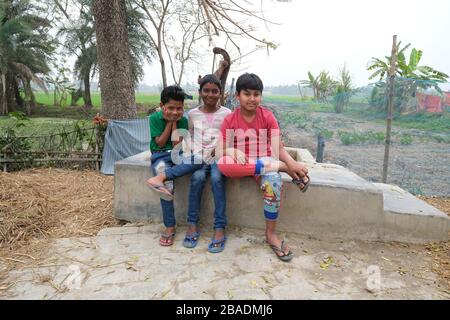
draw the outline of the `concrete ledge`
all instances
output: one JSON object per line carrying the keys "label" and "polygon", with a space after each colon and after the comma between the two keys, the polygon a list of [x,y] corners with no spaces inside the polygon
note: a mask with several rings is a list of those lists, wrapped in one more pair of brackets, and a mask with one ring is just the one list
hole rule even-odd
{"label": "concrete ledge", "polygon": [[[403,213],[389,209],[390,198],[382,187],[368,182],[342,166],[316,163],[308,151],[304,149],[287,148],[289,153],[296,159],[305,159],[305,164],[309,169],[312,182],[308,192],[303,195],[290,181],[289,175],[283,174],[284,188],[278,230],[310,235],[320,238],[341,238],[371,240],[394,240],[410,242],[423,242],[446,239],[450,226],[448,217],[442,213],[429,216],[418,215],[408,209]],[[150,163],[150,150],[115,163],[115,182],[114,213],[117,218],[132,222],[155,221],[162,221],[159,197],[146,188],[145,181],[151,176]],[[263,229],[265,225],[261,192],[254,179],[249,177],[241,179],[227,179],[226,191],[227,197],[227,213],[229,225]],[[190,180],[190,175],[175,180],[175,210],[178,224],[185,224]],[[201,223],[211,228],[213,220],[214,204],[209,180],[204,190],[200,215]],[[405,201],[412,201],[408,196]]]}
{"label": "concrete ledge", "polygon": [[383,192],[384,212],[384,219],[381,237],[384,239],[412,242],[443,241],[447,240],[450,227],[450,219],[445,213],[428,204],[402,189],[397,186],[384,184],[374,183],[375,187],[379,188]]}

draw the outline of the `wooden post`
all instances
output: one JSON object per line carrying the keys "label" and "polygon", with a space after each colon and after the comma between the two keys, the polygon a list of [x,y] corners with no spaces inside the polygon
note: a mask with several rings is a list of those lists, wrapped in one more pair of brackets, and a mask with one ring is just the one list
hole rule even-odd
{"label": "wooden post", "polygon": [[98,154],[99,152],[99,134],[98,125],[97,123],[94,127],[95,137],[96,142],[95,145],[95,154],[96,152],[95,159],[95,163],[96,171],[98,171],[100,170],[99,161],[98,162],[99,158]]}
{"label": "wooden post", "polygon": [[393,41],[391,57],[389,73],[389,92],[388,99],[387,122],[385,148],[383,167],[383,171],[382,182],[387,184],[388,165],[389,159],[389,155],[391,139],[391,132],[393,112],[394,102],[394,90],[395,92],[394,84],[396,71],[397,55],[397,35],[393,35]]}
{"label": "wooden post", "polygon": [[324,153],[325,141],[323,136],[320,132],[318,136],[317,154],[316,158],[316,162],[321,163],[323,163],[323,157]]}
{"label": "wooden post", "polygon": [[6,161],[7,157],[6,153],[1,153],[0,155],[0,159],[3,158],[4,158],[5,162],[3,164],[3,172],[5,172],[6,174],[7,170],[7,163]]}
{"label": "wooden post", "polygon": [[234,83],[235,79],[233,78],[232,77],[232,82],[229,89],[228,93],[228,97],[225,106],[226,107],[233,111],[234,108],[232,103],[233,99],[233,93]]}

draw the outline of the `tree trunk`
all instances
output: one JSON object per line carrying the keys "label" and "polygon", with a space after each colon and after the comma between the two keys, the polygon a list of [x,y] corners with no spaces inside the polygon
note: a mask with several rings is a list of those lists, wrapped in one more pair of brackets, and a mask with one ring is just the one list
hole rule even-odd
{"label": "tree trunk", "polygon": [[26,97],[26,103],[25,101],[26,107],[26,113],[29,117],[31,115],[32,111],[32,109],[34,109],[36,105],[35,101],[35,97],[33,92],[31,88],[31,80],[27,79],[24,79],[23,83],[24,85],[24,89]]}
{"label": "tree trunk", "polygon": [[2,91],[2,99],[1,104],[0,115],[7,115],[8,113],[7,101],[6,84],[6,78],[5,74],[3,74],[1,75]]}
{"label": "tree trunk", "polygon": [[137,117],[135,99],[134,84],[132,72],[132,62],[129,47],[128,36],[126,22],[126,8],[124,0],[94,0],[92,6],[95,22],[99,71],[99,77],[101,90],[102,108],[102,114],[109,119],[128,119]]}
{"label": "tree trunk", "polygon": [[84,76],[83,83],[84,81],[84,87],[83,98],[85,103],[85,107],[90,109],[91,107],[92,109],[92,103],[90,89],[90,72],[87,72]]}
{"label": "tree trunk", "polygon": [[18,86],[17,80],[14,80],[12,84],[14,92],[16,102],[17,106],[22,107],[24,102],[22,96],[21,98],[20,92]]}
{"label": "tree trunk", "polygon": [[165,61],[163,57],[162,50],[160,50],[159,55],[161,70],[163,84],[163,88],[167,87],[167,78],[166,74]]}

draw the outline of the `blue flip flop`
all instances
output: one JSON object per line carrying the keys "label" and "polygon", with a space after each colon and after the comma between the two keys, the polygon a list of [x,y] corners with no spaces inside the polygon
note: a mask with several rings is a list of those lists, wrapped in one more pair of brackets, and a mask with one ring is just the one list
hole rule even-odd
{"label": "blue flip flop", "polygon": [[221,239],[217,240],[213,238],[212,239],[212,240],[208,247],[208,252],[213,253],[219,253],[223,251],[225,247],[226,237],[227,236],[223,236]]}
{"label": "blue flip flop", "polygon": [[193,248],[197,246],[200,234],[199,232],[196,232],[192,234],[186,234],[186,235],[183,241],[183,246],[187,248]]}
{"label": "blue flip flop", "polygon": [[158,184],[156,185],[146,182],[146,184],[150,190],[151,190],[158,194],[158,196],[162,199],[167,201],[171,201],[173,200],[173,196],[170,192],[164,185],[160,185]]}

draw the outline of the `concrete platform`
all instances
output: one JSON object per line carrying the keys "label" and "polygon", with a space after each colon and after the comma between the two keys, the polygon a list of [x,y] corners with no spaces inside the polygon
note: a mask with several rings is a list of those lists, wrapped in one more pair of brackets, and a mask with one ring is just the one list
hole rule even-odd
{"label": "concrete platform", "polygon": [[212,235],[210,228],[202,227],[198,246],[193,249],[183,248],[182,242],[186,229],[179,226],[173,247],[161,247],[158,243],[161,224],[150,224],[143,226],[129,226],[105,229],[94,237],[57,239],[50,248],[44,260],[30,261],[30,265],[22,264],[20,270],[10,271],[6,279],[8,290],[0,290],[0,299],[41,299],[48,300],[71,299],[217,299],[228,300],[241,299],[245,300],[304,299],[450,299],[449,292],[444,289],[436,275],[430,271],[434,259],[422,245],[344,240],[326,241],[293,233],[282,233],[296,255],[290,263],[280,262],[264,241],[263,231],[254,229],[229,228],[225,250],[219,254],[209,254],[206,249]]}
{"label": "concrete platform", "polygon": [[[401,201],[391,194],[390,190],[395,187],[370,183],[344,167],[332,164],[316,164],[308,150],[287,148],[295,160],[303,162],[309,169],[312,183],[307,193],[303,194],[291,183],[289,177],[283,173],[284,187],[278,230],[286,232],[292,232],[324,238],[337,238],[371,240],[394,240],[408,242],[425,242],[447,240],[450,228],[450,219],[441,211],[426,209],[431,214],[422,214],[423,202],[400,189],[403,195]],[[161,221],[161,210],[158,196],[146,188],[145,181],[151,176],[150,165],[150,151],[117,162],[115,166],[115,180],[114,213],[117,218],[131,222],[154,221]],[[230,225],[252,228],[264,229],[264,223],[261,193],[253,178],[227,179],[227,214]],[[178,225],[185,223],[188,199],[189,175],[175,181],[175,208]],[[212,225],[214,206],[209,182],[205,187],[200,216],[202,223]]]}
{"label": "concrete platform", "polygon": [[375,183],[374,185],[383,192],[384,216],[383,228],[381,236],[383,239],[410,242],[424,242],[445,240],[448,238],[449,226],[449,218],[445,213],[417,198],[397,186]]}

